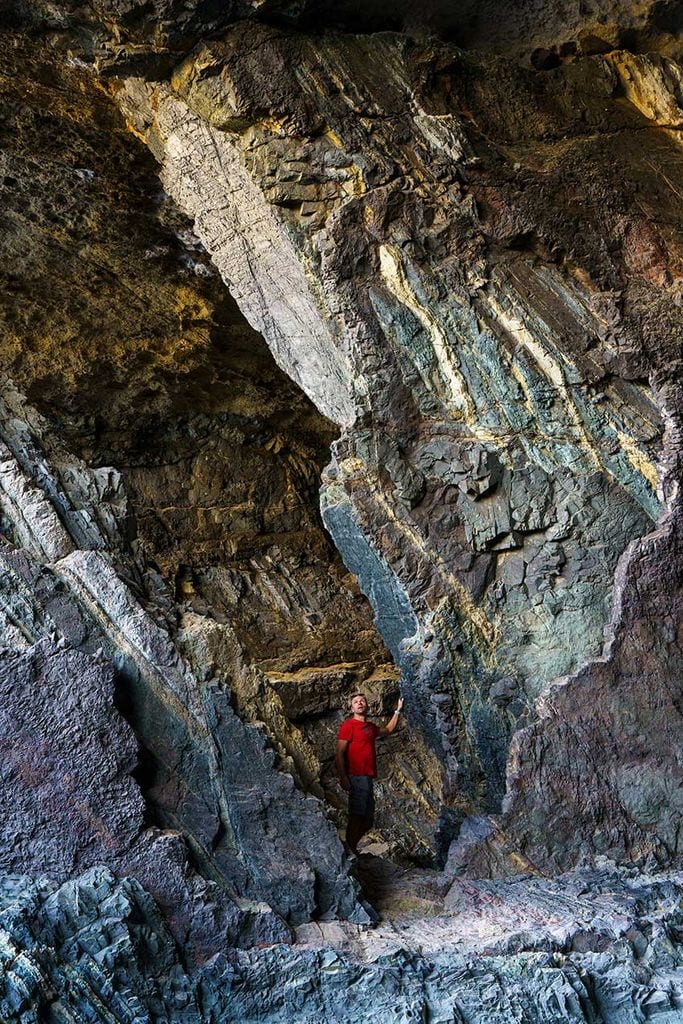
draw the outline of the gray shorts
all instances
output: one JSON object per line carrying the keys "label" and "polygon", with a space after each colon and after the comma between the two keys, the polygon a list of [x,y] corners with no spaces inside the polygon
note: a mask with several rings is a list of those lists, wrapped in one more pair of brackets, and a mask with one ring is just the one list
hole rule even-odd
{"label": "gray shorts", "polygon": [[349,775],[349,815],[360,816],[372,819],[374,815],[374,806],[373,778],[369,776],[361,775]]}

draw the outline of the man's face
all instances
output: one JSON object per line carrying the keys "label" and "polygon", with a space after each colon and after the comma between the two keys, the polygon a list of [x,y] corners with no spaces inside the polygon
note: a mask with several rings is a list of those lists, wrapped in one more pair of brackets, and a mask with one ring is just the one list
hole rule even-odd
{"label": "man's face", "polygon": [[368,706],[366,698],[361,695],[353,696],[351,703],[351,709],[354,714],[363,715],[367,713]]}

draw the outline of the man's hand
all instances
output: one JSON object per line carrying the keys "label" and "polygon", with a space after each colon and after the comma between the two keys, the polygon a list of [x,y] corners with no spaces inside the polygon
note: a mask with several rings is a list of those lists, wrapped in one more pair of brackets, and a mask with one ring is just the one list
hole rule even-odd
{"label": "man's hand", "polygon": [[345,777],[340,777],[340,784],[343,790],[348,793],[350,790],[350,785],[348,777],[344,776]]}
{"label": "man's hand", "polygon": [[390,719],[385,726],[381,727],[378,731],[378,736],[385,736],[389,735],[395,731],[400,721],[400,713],[404,704],[403,698],[399,696],[397,705]]}

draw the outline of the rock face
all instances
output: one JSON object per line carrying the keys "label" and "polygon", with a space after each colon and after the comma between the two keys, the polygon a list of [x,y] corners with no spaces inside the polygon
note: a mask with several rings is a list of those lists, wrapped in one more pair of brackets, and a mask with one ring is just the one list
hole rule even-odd
{"label": "rock face", "polygon": [[[631,649],[618,706],[635,724],[625,734],[600,677],[616,662],[631,615],[661,625],[642,594],[637,609],[620,582],[630,573],[647,577],[648,547],[655,542],[676,562],[675,418],[680,289],[680,205],[676,140],[653,124],[655,108],[675,123],[675,64],[618,54],[584,58],[543,73],[393,36],[320,39],[242,23],[221,40],[201,46],[160,85],[129,78],[117,98],[161,163],[164,186],[195,221],[195,228],[247,318],[267,339],[279,363],[342,430],[322,487],[322,517],[374,607],[380,630],[403,672],[413,715],[443,763],[446,819],[502,806],[510,737],[516,735],[506,813],[525,855],[542,865],[567,865],[589,850],[619,856],[679,850],[653,820],[653,804],[668,802],[662,788],[680,786],[679,768],[667,753],[681,720],[671,695],[676,657],[668,625],[647,667]],[[583,781],[593,759],[606,760],[606,794],[586,809],[584,786],[571,783],[571,763]],[[650,735],[650,698],[667,724],[647,753],[630,735]],[[657,224],[660,203],[666,202],[667,220]]]}
{"label": "rock face", "polygon": [[189,0],[94,0],[87,4],[65,0],[57,8],[47,0],[8,0],[9,17],[16,24],[47,25],[53,29],[71,28],[90,33],[105,67],[137,66],[147,71],[171,67],[173,60],[203,38],[220,33],[236,21],[256,18],[271,24],[302,27],[310,31],[337,30],[352,32],[404,31],[422,36],[428,34],[449,38],[461,46],[525,56],[541,69],[556,66],[562,59],[580,54],[601,53],[624,46],[636,52],[677,49],[683,27],[677,0],[622,0],[617,6],[610,0],[544,0],[463,0],[456,4],[443,0],[430,0],[417,7],[408,0],[309,0],[225,0],[221,3]]}
{"label": "rock face", "polygon": [[[680,900],[681,816],[680,450],[683,179],[680,16],[675,4],[437,4],[418,14],[412,5],[296,3],[15,3],[2,38],[0,379],[0,956],[5,964],[0,1018],[19,1021],[81,1019],[196,1021],[358,1019],[370,1004],[378,1020],[675,1020],[681,1016]],[[405,694],[407,723],[380,748],[379,813],[369,849],[402,862],[350,865],[339,838],[346,804],[332,765],[335,736],[352,692],[363,689],[378,720]]]}
{"label": "rock face", "polygon": [[[245,726],[231,707],[229,689],[222,678],[194,676],[172,642],[167,627],[151,618],[108,555],[100,550],[78,550],[45,495],[14,463],[15,479],[23,480],[24,508],[42,504],[42,513],[31,517],[33,532],[24,536],[24,551],[3,552],[3,615],[6,625],[2,672],[2,702],[6,757],[3,784],[3,867],[5,871],[42,872],[61,879],[103,860],[121,874],[134,873],[154,894],[174,922],[174,930],[198,956],[226,942],[284,940],[290,935],[285,923],[306,920],[317,911],[366,916],[343,869],[343,851],[317,799],[300,794],[290,776],[274,770],[276,756],[258,729]],[[118,685],[118,701],[135,723],[137,735],[156,767],[148,798],[164,833],[149,825],[141,792],[130,776],[139,759],[133,737],[114,705],[114,679]],[[88,471],[72,461],[70,469],[87,483]],[[209,883],[189,869],[188,853]],[[70,550],[56,550],[56,537],[70,543]],[[81,498],[78,510],[84,520],[88,511]],[[12,410],[22,410],[15,397],[9,396]],[[60,495],[65,502],[75,496],[68,490]],[[6,433],[16,448],[20,440]]]}
{"label": "rock face", "polygon": [[[344,869],[344,852],[322,808],[319,763],[308,794],[297,787],[278,737],[241,721],[234,709],[239,680],[251,678],[270,638],[252,629],[250,649],[234,640],[229,663],[203,661],[195,675],[180,654],[175,637],[194,596],[184,592],[229,551],[233,560],[222,566],[226,581],[214,603],[226,634],[225,602],[236,605],[250,575],[261,581],[242,605],[244,620],[268,621],[266,594],[307,582],[310,603],[285,606],[281,645],[269,651],[273,667],[296,671],[305,656],[315,663],[328,634],[327,658],[349,661],[363,679],[387,660],[356,587],[331,582],[346,575],[305,496],[314,486],[319,449],[329,444],[330,428],[275,369],[264,345],[238,316],[179,212],[159,196],[159,186],[142,146],[131,144],[115,110],[80,67],[62,66],[64,55],[10,40],[5,53],[16,74],[4,83],[8,145],[4,153],[3,365],[51,418],[48,422],[6,382],[0,400],[0,504],[3,541],[0,613],[4,769],[2,866],[5,871],[44,873],[61,880],[97,863],[139,878],[164,908],[189,955],[202,957],[229,942],[290,941],[290,924],[324,912],[367,916]],[[208,448],[224,459],[243,451],[244,475],[270,479],[256,504],[195,494],[208,453],[198,443],[177,472],[170,468],[172,437],[209,437]],[[214,544],[188,554],[202,519],[214,523]],[[30,71],[42,84],[27,96],[21,58],[31,55]],[[278,724],[291,743],[298,732],[281,713]],[[286,391],[268,400],[268,378],[273,375]],[[124,474],[101,462],[104,449],[115,454]],[[215,347],[229,349],[216,365],[203,357]],[[331,699],[331,715],[340,716],[346,694]],[[313,637],[310,649],[297,652],[307,629]],[[156,479],[155,500],[149,502],[150,477]],[[270,551],[285,548],[279,562]]]}
{"label": "rock face", "polygon": [[[75,542],[60,540],[64,550],[91,545],[120,553],[141,599],[175,631],[181,614],[196,616],[184,635],[201,674],[230,676],[241,711],[250,721],[261,721],[287,772],[304,772],[306,788],[340,806],[344,800],[330,769],[335,732],[350,692],[370,678],[375,713],[388,712],[396,698],[396,675],[355,582],[330,544],[316,507],[320,473],[335,431],[276,367],[262,338],[243,320],[188,222],[160,187],[153,162],[78,60],[15,36],[4,51],[9,74],[4,85],[7,139],[3,154],[6,228],[1,238],[7,278],[1,304],[4,360],[16,383],[49,418],[62,443],[58,473],[73,477],[70,461],[76,453],[93,465],[102,489],[117,489],[121,523],[102,539],[84,538],[78,512],[69,511],[69,530],[79,529]],[[399,763],[397,744],[388,744],[384,760],[393,800],[381,827],[409,853],[429,852],[438,800],[438,768],[422,744]],[[325,716],[316,707],[310,731],[305,706],[292,711],[311,739],[294,727],[269,681],[271,674],[290,679],[317,668],[323,689],[330,689]],[[22,464],[29,477],[44,458],[39,443],[30,445]],[[401,804],[423,782],[422,809],[417,818]],[[154,760],[148,750],[143,774],[156,791]],[[97,520],[107,513],[99,494],[88,498]],[[21,409],[6,413],[16,425],[27,413]],[[130,543],[136,554],[135,566],[121,549]],[[236,679],[247,687],[240,699]],[[12,520],[22,521],[14,503]],[[41,84],[32,89],[26,75]]]}

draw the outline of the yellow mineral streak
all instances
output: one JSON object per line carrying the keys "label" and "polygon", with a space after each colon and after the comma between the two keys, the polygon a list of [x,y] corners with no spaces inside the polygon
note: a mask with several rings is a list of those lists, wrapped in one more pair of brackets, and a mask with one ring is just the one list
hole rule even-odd
{"label": "yellow mineral streak", "polygon": [[658,482],[658,475],[656,466],[648,457],[639,446],[636,440],[631,436],[618,429],[615,424],[611,423],[625,456],[636,471],[656,490]]}
{"label": "yellow mineral streak", "polygon": [[325,137],[338,149],[343,151],[344,147],[341,139],[337,133],[333,129],[328,127],[325,133]]}
{"label": "yellow mineral streak", "polygon": [[[490,299],[490,304],[498,321],[504,329],[529,351],[537,365],[556,388],[557,397],[567,409],[578,432],[577,441],[582,439],[585,444],[585,453],[592,463],[607,472],[611,472],[587,430],[583,419],[571,399],[561,363],[534,337],[519,319],[509,316],[494,299]],[[639,446],[634,438],[620,430],[611,419],[606,419],[606,424],[613,430],[626,457],[635,470],[656,490],[658,478],[657,468]],[[525,396],[525,404],[532,409],[533,400],[528,390],[528,384],[513,363],[511,370],[523,389]]]}
{"label": "yellow mineral streak", "polygon": [[[454,357],[447,334],[434,315],[422,305],[410,285],[406,275],[401,252],[395,246],[383,245],[379,249],[381,274],[385,283],[396,299],[413,313],[430,336],[440,375],[450,394],[450,398],[458,412],[469,421],[473,421],[475,417],[475,410],[464,378]],[[433,382],[421,374],[425,384],[433,391]]]}
{"label": "yellow mineral streak", "polygon": [[352,164],[345,169],[349,176],[347,180],[342,183],[342,188],[348,197],[357,198],[367,193],[367,188],[361,168],[354,164]]}
{"label": "yellow mineral streak", "polygon": [[529,352],[539,369],[554,386],[557,400],[561,402],[567,411],[568,417],[576,429],[576,442],[584,442],[586,459],[594,467],[602,467],[602,460],[591,437],[587,431],[582,417],[571,398],[562,364],[531,333],[521,320],[508,314],[493,297],[489,297],[489,305],[500,326],[512,337]]}
{"label": "yellow mineral streak", "polygon": [[[412,548],[418,550],[425,561],[433,566],[455,594],[460,605],[483,638],[491,645],[496,641],[496,629],[476,604],[460,580],[454,576],[432,548],[428,548],[423,537],[405,521],[397,518],[394,510],[379,487],[373,486],[370,492],[373,500],[381,509],[381,520],[392,524],[410,544]],[[348,480],[358,477],[362,479],[366,477],[367,469],[366,463],[354,456],[339,461],[339,468],[343,476]]]}
{"label": "yellow mineral streak", "polygon": [[187,58],[174,68],[170,82],[172,90],[184,96],[194,82],[206,76],[206,72],[215,68],[217,74],[221,64],[221,59],[211,51],[210,47],[204,46],[199,52]]}
{"label": "yellow mineral streak", "polygon": [[196,64],[192,61],[185,61],[176,68],[172,74],[170,84],[173,91],[180,95],[186,96],[189,87],[196,77]]}
{"label": "yellow mineral streak", "polygon": [[[496,647],[500,640],[499,629],[491,620],[487,619],[479,607],[472,599],[469,593],[462,583],[445,570],[449,584],[454,579],[456,585],[453,591],[441,600],[434,615],[434,621],[447,635],[453,629],[446,617],[454,602],[462,616],[460,624],[469,645],[477,648],[483,664],[495,663]],[[488,650],[481,650],[481,638],[489,645]]]}
{"label": "yellow mineral streak", "polygon": [[[461,610],[480,635],[488,644],[493,645],[497,640],[497,629],[474,601],[464,585],[449,569],[433,548],[428,547],[422,535],[405,520],[397,518],[395,511],[379,487],[373,486],[371,490],[372,501],[381,509],[380,520],[385,523],[390,523],[402,536],[411,547],[419,552],[423,560],[435,569],[444,583],[448,586],[450,592],[449,596],[454,596]],[[357,458],[343,460],[340,466],[345,475],[354,471],[359,474],[367,474],[367,466]]]}
{"label": "yellow mineral streak", "polygon": [[564,373],[560,364],[533,336],[520,319],[511,316],[505,312],[495,299],[491,298],[489,303],[498,321],[507,333],[511,335],[528,350],[544,374],[556,387],[560,391],[566,390],[566,383]]}
{"label": "yellow mineral streak", "polygon": [[253,127],[258,130],[276,135],[276,136],[281,137],[288,134],[288,130],[287,121],[270,115],[259,120]]}
{"label": "yellow mineral streak", "polygon": [[528,381],[518,365],[514,362],[510,362],[509,367],[510,374],[519,383],[523,396],[523,404],[533,416],[534,406],[532,396],[529,390]]}
{"label": "yellow mineral streak", "polygon": [[[356,163],[352,163],[344,169],[348,175],[348,179],[342,183],[342,188],[346,195],[352,198],[357,198],[366,194],[368,190],[362,169]],[[346,148],[342,140],[335,130],[328,126],[324,134],[324,136],[335,148],[346,153]]]}
{"label": "yellow mineral streak", "polygon": [[141,131],[130,121],[126,121],[126,127],[127,131],[134,135],[141,142],[146,145],[148,141],[146,135]]}
{"label": "yellow mineral streak", "polygon": [[625,51],[615,51],[604,58],[613,69],[618,77],[626,99],[631,103],[649,120],[662,127],[680,128],[683,124],[683,106],[679,99],[683,85],[683,72],[677,63],[665,57],[632,54]]}

